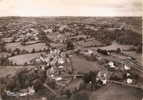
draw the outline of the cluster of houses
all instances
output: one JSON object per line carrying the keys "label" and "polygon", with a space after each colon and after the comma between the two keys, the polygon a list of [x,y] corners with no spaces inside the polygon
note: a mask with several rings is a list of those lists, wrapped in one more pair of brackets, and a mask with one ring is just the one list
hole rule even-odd
{"label": "cluster of houses", "polygon": [[35,65],[40,65],[41,69],[46,70],[47,70],[46,73],[48,77],[55,80],[55,81],[59,81],[63,80],[63,74],[67,74],[72,71],[71,69],[73,68],[69,68],[72,66],[69,66],[70,62],[70,60],[66,54],[60,50],[58,49],[52,49],[54,50],[49,50],[49,53],[46,55],[42,55],[39,57],[35,59],[34,58],[34,62],[32,59],[33,63],[37,64]]}
{"label": "cluster of houses", "polygon": [[137,76],[134,74],[132,72],[133,69],[129,66],[127,65],[129,64],[122,64],[122,63],[118,65],[119,64],[115,64],[115,62],[111,61],[109,61],[106,67],[107,67],[108,70],[112,72],[111,77],[111,79],[113,79],[117,81],[123,82],[127,84],[135,84],[137,79]]}
{"label": "cluster of houses", "polygon": [[101,54],[100,56],[100,53],[103,53],[103,57],[104,56],[108,56],[111,55],[109,51],[109,54],[108,51],[100,49],[97,49],[97,52],[94,51],[90,49],[89,49],[85,51],[82,50],[78,52],[80,53],[77,54],[83,55],[83,58],[84,56],[87,60],[101,62],[103,60],[107,60],[104,62],[102,62],[102,66],[103,66],[106,68],[102,70],[104,71],[100,71],[102,72],[101,74],[99,70],[98,74],[100,75],[98,75],[100,78],[100,82],[101,80],[103,84],[107,84],[108,79],[109,80],[112,80],[122,82],[126,84],[136,84],[138,77],[138,75],[134,73],[133,72],[134,68],[133,67],[135,66],[129,65],[131,64],[116,61],[116,59],[114,60],[104,59],[104,57],[103,58]]}
{"label": "cluster of houses", "polygon": [[36,29],[32,28],[27,28],[29,29],[21,30],[15,35],[17,36],[14,36],[15,42],[28,41],[32,41],[33,40],[37,41],[38,39],[38,35],[39,33]]}

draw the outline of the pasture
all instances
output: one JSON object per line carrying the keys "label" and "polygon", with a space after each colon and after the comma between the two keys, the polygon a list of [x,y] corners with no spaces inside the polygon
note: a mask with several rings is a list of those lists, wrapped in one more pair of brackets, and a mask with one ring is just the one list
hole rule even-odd
{"label": "pasture", "polygon": [[41,56],[39,55],[44,53],[43,52],[41,53],[37,53],[27,54],[14,56],[9,58],[10,62],[11,60],[12,62],[17,64],[18,65],[24,65],[26,63],[30,63],[31,60],[35,58]]}

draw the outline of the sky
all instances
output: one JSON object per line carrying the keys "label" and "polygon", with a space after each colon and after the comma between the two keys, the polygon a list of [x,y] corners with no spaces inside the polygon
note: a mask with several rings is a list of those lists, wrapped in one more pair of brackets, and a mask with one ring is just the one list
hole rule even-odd
{"label": "sky", "polygon": [[143,8],[142,4],[142,0],[0,0],[0,16],[139,16],[143,15],[143,13],[142,8]]}

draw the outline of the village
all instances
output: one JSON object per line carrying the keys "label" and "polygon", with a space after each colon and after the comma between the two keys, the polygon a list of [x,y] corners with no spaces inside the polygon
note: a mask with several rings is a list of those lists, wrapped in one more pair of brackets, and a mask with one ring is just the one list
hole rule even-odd
{"label": "village", "polygon": [[[143,77],[142,54],[142,33],[138,33],[136,27],[130,22],[126,21],[128,18],[121,21],[121,18],[102,18],[104,19],[92,18],[70,18],[56,18],[53,22],[48,19],[37,18],[0,18],[0,87],[0,100],[115,100],[115,98],[119,98],[120,100],[143,100]],[[141,19],[135,16],[135,20],[139,20]],[[93,22],[88,21],[92,20]]]}

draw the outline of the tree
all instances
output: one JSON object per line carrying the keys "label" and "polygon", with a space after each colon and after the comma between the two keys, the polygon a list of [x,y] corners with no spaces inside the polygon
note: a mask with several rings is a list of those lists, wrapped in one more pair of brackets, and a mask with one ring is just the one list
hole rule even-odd
{"label": "tree", "polygon": [[24,66],[27,66],[29,64],[26,62],[25,61]]}
{"label": "tree", "polygon": [[0,42],[0,46],[1,52],[6,52],[7,50],[5,47],[5,42],[1,41]]}
{"label": "tree", "polygon": [[116,52],[119,53],[121,53],[121,49],[119,48],[117,48]]}
{"label": "tree", "polygon": [[15,52],[12,52],[10,56],[15,56]]}
{"label": "tree", "polygon": [[22,50],[21,53],[22,54],[26,54],[26,50]]}
{"label": "tree", "polygon": [[35,53],[36,52],[34,48],[33,48],[31,52],[31,53]]}
{"label": "tree", "polygon": [[20,54],[20,50],[21,49],[17,48],[13,51],[18,55]]}
{"label": "tree", "polygon": [[17,66],[17,63],[14,63],[14,66]]}
{"label": "tree", "polygon": [[13,66],[13,62],[11,61],[9,61],[9,65]]}
{"label": "tree", "polygon": [[10,49],[8,49],[7,52],[11,53],[13,51]]}
{"label": "tree", "polygon": [[142,53],[142,44],[141,44],[137,46],[136,52],[138,53]]}
{"label": "tree", "polygon": [[26,45],[26,43],[27,42],[23,41],[22,40],[21,45]]}
{"label": "tree", "polygon": [[67,40],[66,46],[67,50],[71,50],[74,49],[74,46],[71,40]]}
{"label": "tree", "polygon": [[6,66],[10,64],[10,62],[8,58],[9,57],[6,57],[2,56],[1,58],[0,56],[0,65],[5,66]]}

